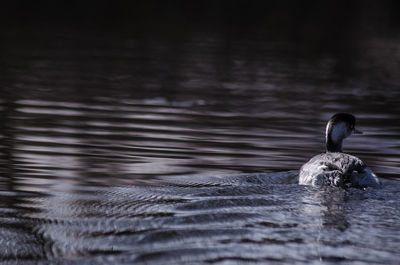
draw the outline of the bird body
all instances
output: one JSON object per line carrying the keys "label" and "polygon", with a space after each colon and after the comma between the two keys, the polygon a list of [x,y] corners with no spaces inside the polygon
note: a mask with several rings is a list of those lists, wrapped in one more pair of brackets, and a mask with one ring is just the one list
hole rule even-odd
{"label": "bird body", "polygon": [[369,187],[379,188],[380,184],[377,177],[366,165],[363,161],[356,157],[348,154],[337,152],[327,152],[315,156],[302,166],[300,172],[299,184],[318,186],[359,187],[364,187],[371,186]]}

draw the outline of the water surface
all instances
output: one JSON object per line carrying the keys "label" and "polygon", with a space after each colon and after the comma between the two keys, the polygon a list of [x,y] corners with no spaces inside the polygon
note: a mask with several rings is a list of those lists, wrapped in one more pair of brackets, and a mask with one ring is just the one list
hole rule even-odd
{"label": "water surface", "polygon": [[[85,33],[79,31],[41,32],[6,31],[8,41],[1,44],[6,51],[1,57],[0,126],[1,151],[0,164],[0,261],[12,264],[60,263],[71,264],[266,264],[396,264],[400,258],[400,208],[399,201],[400,181],[400,89],[399,69],[400,47],[397,40],[381,38],[369,39],[360,43],[363,53],[347,54],[347,45],[315,54],[295,42],[252,37],[229,38],[199,31],[180,37]],[[382,180],[384,188],[362,190],[322,189],[297,185],[297,169],[312,156],[324,150],[324,125],[331,115],[339,111],[354,113],[364,134],[345,140],[344,149],[364,160]]]}

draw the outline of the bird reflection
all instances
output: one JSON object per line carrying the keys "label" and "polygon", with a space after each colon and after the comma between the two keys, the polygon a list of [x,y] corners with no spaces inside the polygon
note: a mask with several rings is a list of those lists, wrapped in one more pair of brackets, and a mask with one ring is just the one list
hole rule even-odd
{"label": "bird reflection", "polygon": [[312,215],[310,220],[319,220],[318,225],[323,229],[336,229],[343,232],[350,227],[350,223],[348,221],[346,217],[346,207],[345,207],[347,198],[346,191],[344,190],[332,187],[326,187],[326,188],[317,190],[316,191],[314,187],[312,191],[306,193],[303,199],[304,204],[303,212],[308,215]]}

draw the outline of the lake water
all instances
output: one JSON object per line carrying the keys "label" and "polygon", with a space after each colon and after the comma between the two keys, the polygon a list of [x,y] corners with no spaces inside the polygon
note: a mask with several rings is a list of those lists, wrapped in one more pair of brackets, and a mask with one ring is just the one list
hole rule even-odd
{"label": "lake water", "polygon": [[[0,62],[0,250],[0,261],[6,264],[354,264],[398,264],[400,257],[400,47],[398,38],[370,38],[357,43],[324,50],[291,40],[270,40],[257,36],[228,37],[198,31],[182,36],[157,36],[73,31],[20,30],[4,32]],[[324,129],[326,121],[336,112],[351,112],[358,118],[357,126],[365,134],[345,139],[344,150],[364,160],[382,180],[384,188],[365,190],[309,187],[296,184],[298,170],[311,156],[324,151]]]}

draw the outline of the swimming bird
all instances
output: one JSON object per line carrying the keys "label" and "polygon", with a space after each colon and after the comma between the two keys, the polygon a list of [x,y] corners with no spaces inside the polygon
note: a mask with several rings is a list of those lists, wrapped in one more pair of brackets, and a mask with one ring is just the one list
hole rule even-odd
{"label": "swimming bird", "polygon": [[331,117],[326,126],[326,152],[315,156],[301,167],[299,175],[299,184],[307,185],[322,186],[352,187],[363,188],[369,187],[380,188],[381,184],[378,178],[366,164],[360,159],[354,156],[342,152],[342,141],[353,133],[363,133],[355,128],[356,119],[352,114],[344,113],[337,113]]}

